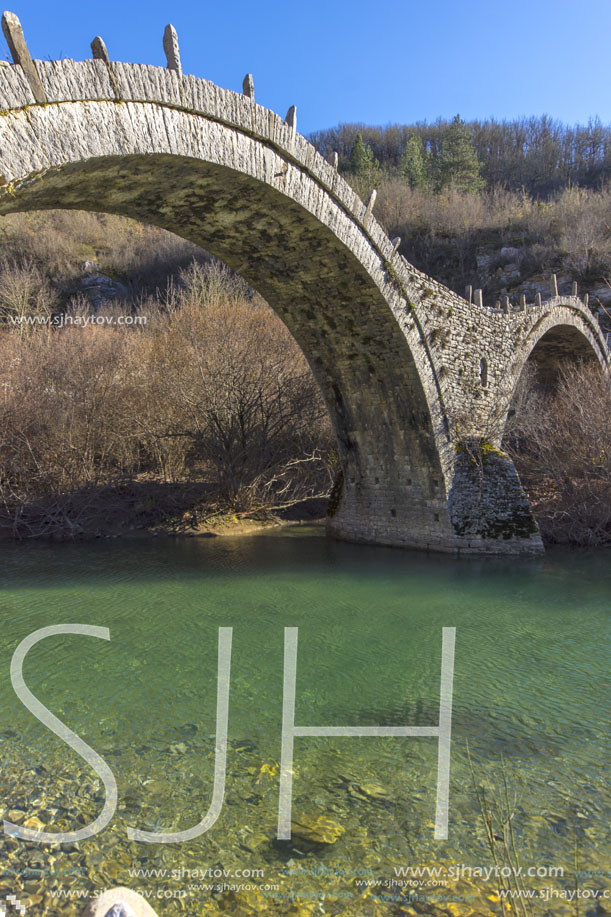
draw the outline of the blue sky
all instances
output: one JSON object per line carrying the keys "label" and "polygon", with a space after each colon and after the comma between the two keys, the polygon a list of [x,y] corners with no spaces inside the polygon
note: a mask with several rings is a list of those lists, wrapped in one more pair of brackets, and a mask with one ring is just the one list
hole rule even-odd
{"label": "blue sky", "polygon": [[254,73],[256,100],[284,116],[291,104],[298,106],[298,129],[303,133],[345,122],[376,124],[403,123],[461,115],[464,119],[546,114],[572,124],[598,115],[604,123],[611,123],[611,78],[608,60],[611,31],[611,0],[513,0],[509,4],[488,0],[282,0],[173,0],[8,0],[21,20],[32,56],[45,59],[90,57],[89,41],[98,33],[105,39],[111,59],[163,65],[162,30],[170,20],[178,31],[184,70],[239,91],[246,71]]}

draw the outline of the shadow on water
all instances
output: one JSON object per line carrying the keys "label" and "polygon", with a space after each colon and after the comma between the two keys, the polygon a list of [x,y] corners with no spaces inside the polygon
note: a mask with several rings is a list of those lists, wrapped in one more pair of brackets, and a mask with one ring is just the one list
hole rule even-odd
{"label": "shadow on water", "polygon": [[[552,551],[544,558],[509,558],[489,556],[461,556],[432,554],[378,546],[352,544],[326,538],[322,529],[299,527],[285,529],[281,534],[267,533],[236,537],[153,537],[149,539],[105,539],[76,543],[29,542],[3,543],[0,547],[3,568],[0,582],[4,585],[26,583],[32,575],[48,579],[48,586],[91,580],[97,575],[153,581],[184,575],[223,575],[229,570],[237,575],[247,573],[298,572],[306,567],[323,571],[335,568],[343,568],[382,578],[387,575],[427,574],[457,581],[485,576],[499,575],[509,582],[535,576],[556,565],[555,559],[568,553],[573,567],[579,566],[570,552]],[[593,552],[584,555],[591,564]]]}

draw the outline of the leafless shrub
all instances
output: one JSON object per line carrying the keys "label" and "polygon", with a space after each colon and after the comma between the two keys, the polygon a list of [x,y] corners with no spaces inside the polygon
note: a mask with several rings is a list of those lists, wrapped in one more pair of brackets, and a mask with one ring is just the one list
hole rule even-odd
{"label": "leafless shrub", "polygon": [[[289,333],[265,303],[220,263],[191,263],[166,290],[165,302],[149,299],[141,304],[149,323],[138,329],[114,325],[40,326],[25,338],[7,328],[0,335],[0,526],[17,534],[47,534],[56,530],[72,533],[86,529],[89,495],[113,482],[134,480],[138,476],[170,482],[204,480],[212,483],[217,500],[236,509],[282,504],[329,491],[333,439],[323,401],[303,355]],[[67,315],[73,319],[93,316],[88,302],[76,296]],[[96,313],[96,318],[118,316],[124,307],[113,302]],[[34,289],[39,274],[33,268]]]}
{"label": "leafless shrub", "polygon": [[289,333],[262,301],[245,302],[242,284],[214,263],[207,272],[196,266],[180,279],[188,281],[180,294],[180,306],[161,319],[148,340],[147,374],[152,381],[151,410],[141,418],[145,439],[163,465],[166,474],[171,475],[190,457],[212,468],[221,492],[233,505],[243,507],[271,494],[271,480],[277,475],[285,490],[288,466],[296,473],[302,460],[321,449],[323,453],[331,452],[331,437],[325,408],[306,361]]}
{"label": "leafless shrub", "polygon": [[537,385],[536,377],[531,376],[522,387],[514,407],[516,411],[506,435],[505,446],[513,457],[526,490],[529,494],[544,537],[549,541],[591,545],[611,542],[611,416],[609,409],[611,390],[611,378],[597,367],[583,364],[564,368],[555,392],[546,392]]}
{"label": "leafless shrub", "polygon": [[21,263],[8,259],[0,262],[0,322],[7,323],[17,322],[14,327],[23,333],[35,327],[27,319],[32,319],[50,317],[56,302],[56,296],[46,277],[31,260],[26,259]]}
{"label": "leafless shrub", "polygon": [[611,189],[607,188],[599,192],[594,192],[583,189],[570,189],[564,192],[558,200],[556,217],[560,225],[560,244],[566,252],[566,264],[576,275],[586,279],[593,275],[598,276],[606,270],[611,263]]}
{"label": "leafless shrub", "polygon": [[397,178],[388,178],[381,184],[376,201],[375,215],[390,229],[398,229],[402,226],[418,227],[434,234],[458,236],[474,230],[500,230],[509,229],[521,221],[529,220],[539,205],[526,195],[497,188],[485,193],[464,193],[453,187],[438,193],[433,193],[410,188],[406,183]]}

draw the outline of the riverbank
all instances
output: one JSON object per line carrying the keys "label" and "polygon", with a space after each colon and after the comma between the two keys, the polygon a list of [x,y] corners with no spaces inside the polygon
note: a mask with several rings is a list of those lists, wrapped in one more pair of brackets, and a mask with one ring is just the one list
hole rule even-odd
{"label": "riverbank", "polygon": [[54,501],[24,504],[0,515],[0,541],[44,540],[63,541],[87,541],[103,538],[120,538],[137,539],[163,536],[186,537],[206,537],[247,535],[282,527],[304,525],[323,525],[326,512],[327,497],[314,497],[286,504],[272,504],[239,511],[221,504],[213,487],[204,483],[162,483],[143,479],[64,496]]}

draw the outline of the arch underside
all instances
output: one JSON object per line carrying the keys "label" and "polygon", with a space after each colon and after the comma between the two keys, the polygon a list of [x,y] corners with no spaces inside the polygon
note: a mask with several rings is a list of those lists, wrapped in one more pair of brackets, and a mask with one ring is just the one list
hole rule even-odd
{"label": "arch underside", "polygon": [[600,366],[600,360],[590,338],[584,334],[584,330],[568,324],[558,324],[550,328],[541,335],[530,352],[524,364],[532,366],[535,370],[538,383],[547,390],[555,388],[562,368],[582,362]]}

